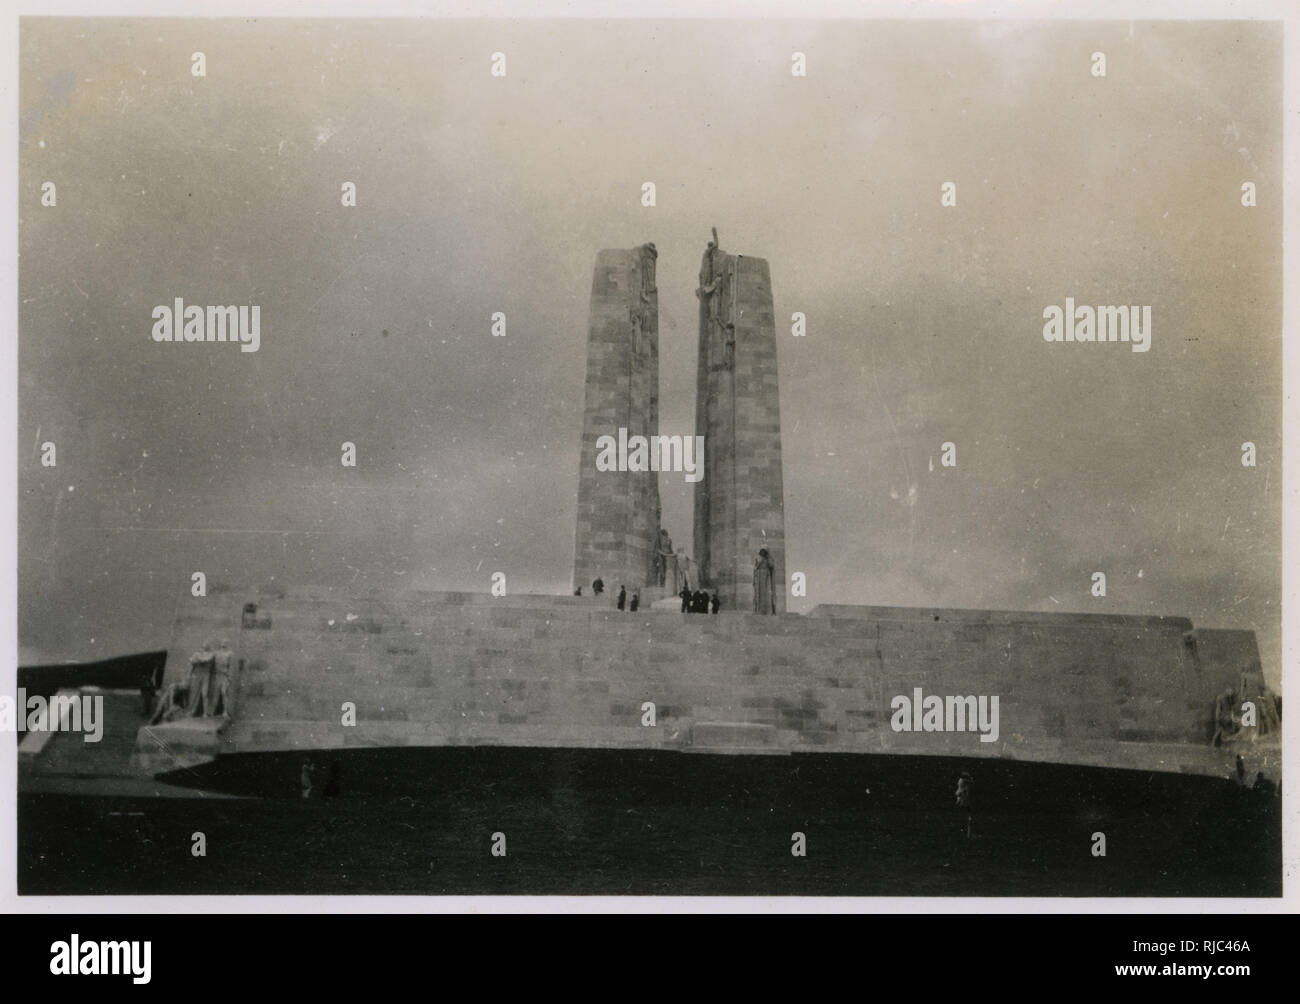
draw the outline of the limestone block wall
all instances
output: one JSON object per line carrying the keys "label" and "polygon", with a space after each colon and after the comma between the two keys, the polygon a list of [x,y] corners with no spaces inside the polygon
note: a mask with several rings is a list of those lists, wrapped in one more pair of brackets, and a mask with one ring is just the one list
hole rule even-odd
{"label": "limestone block wall", "polygon": [[617,438],[621,426],[629,435],[652,436],[658,434],[658,385],[657,300],[653,245],[633,249],[603,250],[597,256],[592,285],[588,339],[583,426],[579,468],[574,573],[574,584],[589,592],[591,582],[598,576],[604,580],[607,591],[617,592],[620,583],[632,589],[650,581],[660,513],[657,473],[597,471],[597,440],[605,434]]}
{"label": "limestone block wall", "polygon": [[[716,752],[893,752],[923,755],[988,756],[1216,773],[1231,769],[1224,753],[1209,748],[1208,731],[1214,700],[1234,671],[1201,659],[1186,641],[1192,625],[1184,619],[877,608],[817,608],[814,616],[631,614],[557,597],[507,597],[428,593],[353,600],[325,594],[258,597],[271,627],[242,633],[238,717],[225,736],[230,751],[394,745],[483,745],[670,749]],[[999,741],[982,743],[976,733],[896,732],[890,727],[891,701],[920,687],[925,695],[999,697]],[[345,701],[357,708],[357,726],[341,724]],[[645,702],[656,705],[656,726],[642,725]]]}
{"label": "limestone block wall", "polygon": [[[745,611],[753,609],[752,568],[759,548],[767,548],[776,568],[778,612],[785,609],[785,582],[783,494],[776,345],[770,271],[765,259],[718,252],[702,268],[702,283],[711,270],[721,285],[710,295],[701,295],[699,354],[697,370],[697,432],[705,436],[706,460],[704,477],[695,487],[695,547],[705,581],[719,592],[725,609]],[[730,329],[714,322],[720,316]]]}

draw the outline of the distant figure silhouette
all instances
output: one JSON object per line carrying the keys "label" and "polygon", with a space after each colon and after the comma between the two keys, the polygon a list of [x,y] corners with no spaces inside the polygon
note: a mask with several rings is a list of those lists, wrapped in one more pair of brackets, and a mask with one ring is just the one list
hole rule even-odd
{"label": "distant figure silhouette", "polygon": [[578,586],[575,590],[573,596],[582,596],[582,586]]}
{"label": "distant figure silhouette", "polygon": [[313,779],[315,768],[312,761],[309,757],[304,759],[300,777],[301,795],[302,799],[308,799],[311,797],[313,785]]}
{"label": "distant figure silhouette", "polygon": [[621,585],[620,588],[616,603],[617,609],[621,611],[625,609],[626,601],[626,589]]}
{"label": "distant figure silhouette", "polygon": [[707,613],[708,607],[708,595],[702,590],[698,590],[693,594],[691,606],[691,612],[700,613]]}
{"label": "distant figure silhouette", "polygon": [[604,584],[601,578],[597,577],[592,583],[593,595],[602,595],[604,588]]}
{"label": "distant figure silhouette", "polygon": [[716,591],[712,594],[711,601],[711,612],[716,615],[719,611],[720,607],[720,599],[719,595]]}
{"label": "distant figure silhouette", "polygon": [[753,612],[760,614],[776,614],[775,588],[775,567],[766,548],[761,548],[756,556],[753,577]]}
{"label": "distant figure silhouette", "polygon": [[970,839],[972,828],[972,800],[973,778],[968,772],[963,771],[959,778],[956,793],[956,804],[958,808],[966,812],[966,837]]}
{"label": "distant figure silhouette", "polygon": [[639,607],[639,592],[634,591],[633,595],[631,599],[629,608],[630,612],[636,612]]}
{"label": "distant figure silhouette", "polygon": [[681,601],[681,612],[685,613],[690,612],[691,598],[691,592],[689,588],[684,586],[679,594]]}

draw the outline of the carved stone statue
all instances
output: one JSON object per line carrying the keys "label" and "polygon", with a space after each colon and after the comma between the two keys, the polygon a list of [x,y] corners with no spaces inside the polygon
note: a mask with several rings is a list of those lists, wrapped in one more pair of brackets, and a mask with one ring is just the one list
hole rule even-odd
{"label": "carved stone statue", "polygon": [[673,592],[678,595],[683,588],[694,589],[698,584],[699,579],[698,572],[698,566],[690,556],[686,554],[682,548],[678,548],[676,552],[676,558],[674,563],[675,577]]}
{"label": "carved stone statue", "polygon": [[208,714],[218,716],[230,716],[230,689],[231,685],[233,656],[227,641],[222,640],[214,655],[214,665],[209,693],[210,697]]}
{"label": "carved stone statue", "polygon": [[655,308],[653,296],[657,291],[655,279],[657,251],[653,243],[648,243],[638,247],[640,280],[639,299],[640,303],[629,308],[629,318],[632,330],[633,353],[638,355],[642,352],[643,344],[642,335],[648,335],[653,328]]}
{"label": "carved stone statue", "polygon": [[1237,692],[1232,688],[1228,688],[1216,698],[1214,717],[1216,729],[1212,741],[1213,747],[1218,747],[1234,738],[1240,730],[1241,723],[1235,712],[1237,700]]}
{"label": "carved stone statue", "polygon": [[187,687],[188,695],[187,716],[192,717],[203,717],[209,713],[209,704],[210,700],[209,689],[215,663],[215,642],[208,642],[197,652],[190,657],[190,674]]}
{"label": "carved stone statue", "polygon": [[159,698],[149,724],[157,724],[173,721],[179,718],[186,717],[189,700],[189,690],[186,684],[173,682],[165,688]]}
{"label": "carved stone statue", "polygon": [[729,292],[734,288],[734,269],[725,272],[720,269],[718,259],[720,252],[716,228],[713,228],[713,240],[709,241],[702,261],[698,287],[696,294],[706,306],[710,351],[710,358],[719,361],[713,365],[730,370],[734,364],[735,327],[727,297]]}
{"label": "carved stone statue", "polygon": [[657,291],[656,282],[656,271],[657,251],[654,244],[650,242],[640,246],[641,284],[640,297],[642,301],[646,303],[650,302],[650,295]]}
{"label": "carved stone statue", "polygon": [[[666,529],[660,528],[655,557],[655,571],[658,584],[661,587],[665,586],[667,578],[671,578],[675,584],[677,577],[676,560],[671,537]],[[679,588],[674,588],[673,593],[679,592]]]}

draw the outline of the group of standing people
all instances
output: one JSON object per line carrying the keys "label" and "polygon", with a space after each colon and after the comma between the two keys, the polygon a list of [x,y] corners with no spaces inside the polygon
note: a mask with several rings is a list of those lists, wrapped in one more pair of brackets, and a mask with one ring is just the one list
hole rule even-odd
{"label": "group of standing people", "polygon": [[[680,548],[674,550],[671,537],[666,529],[660,528],[654,555],[654,566],[650,584],[668,590],[682,598],[681,612],[718,613],[722,604],[717,590],[710,594],[702,588],[697,564]],[[754,561],[753,578],[753,613],[777,614],[777,568],[767,549],[761,547]],[[617,610],[636,612],[640,606],[640,592],[634,589],[630,597],[625,586],[620,585],[616,601]],[[597,578],[591,583],[593,595],[600,596],[604,590],[604,580]],[[582,587],[577,587],[575,595],[582,595]]]}
{"label": "group of standing people", "polygon": [[716,591],[711,595],[703,590],[697,590],[693,592],[685,586],[678,595],[682,601],[681,613],[709,613],[718,614],[720,607],[720,598]]}

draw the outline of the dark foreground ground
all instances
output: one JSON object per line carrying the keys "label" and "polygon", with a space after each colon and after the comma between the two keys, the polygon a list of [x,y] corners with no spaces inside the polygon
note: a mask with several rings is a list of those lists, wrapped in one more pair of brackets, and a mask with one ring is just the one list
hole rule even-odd
{"label": "dark foreground ground", "polygon": [[[1282,893],[1280,803],[1213,778],[1037,764],[912,757],[821,755],[780,757],[490,748],[362,750],[317,759],[316,794],[334,767],[339,794],[304,801],[298,793],[302,755],[237,756],[166,780],[247,798],[143,798],[110,795],[19,794],[19,889],[21,894],[530,894],[1148,896],[1278,896]],[[975,776],[974,836],[965,838],[966,816],[953,805],[957,777],[964,768]],[[805,834],[806,857],[791,855],[793,833]],[[504,834],[506,855],[492,856],[494,833]],[[205,835],[206,856],[192,854],[195,832]],[[1093,855],[1096,833],[1105,834],[1105,857]]]}

